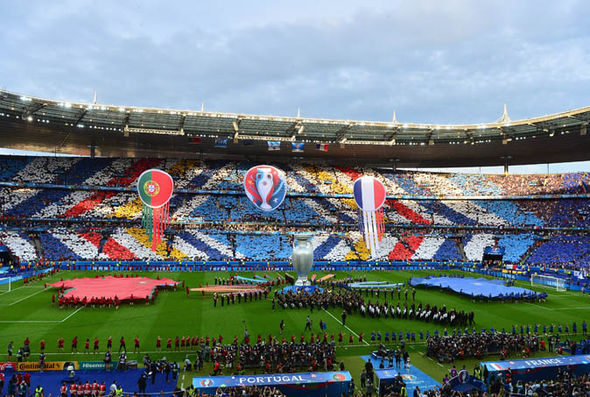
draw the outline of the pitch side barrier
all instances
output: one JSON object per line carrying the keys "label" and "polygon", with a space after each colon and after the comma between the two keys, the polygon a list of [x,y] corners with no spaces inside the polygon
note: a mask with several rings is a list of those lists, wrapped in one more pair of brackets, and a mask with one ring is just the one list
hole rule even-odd
{"label": "pitch side barrier", "polygon": [[[251,271],[293,271],[292,263],[285,261],[186,261],[52,261],[49,268],[19,272],[11,277],[11,281],[13,282],[48,272],[55,268],[62,270],[98,271]],[[410,263],[402,261],[368,261],[364,262],[346,261],[315,261],[313,270],[318,271],[401,271],[424,270],[458,270],[487,275],[499,278],[508,278],[528,282],[531,272],[541,274],[554,275],[565,279],[564,287],[569,290],[580,291],[584,285],[582,281],[578,281],[570,277],[574,275],[573,271],[560,269],[554,272],[538,267],[529,267],[525,270],[513,270],[509,269],[497,270],[486,270],[479,267],[481,263],[475,262],[443,262],[423,261]],[[8,283],[8,277],[0,278],[0,285]],[[543,280],[539,280],[538,284],[543,284]],[[22,265],[31,264],[23,261]]]}
{"label": "pitch side barrier", "polygon": [[[178,261],[62,261],[55,262],[55,266],[63,270],[100,271],[220,271],[293,271],[293,265],[287,261]],[[427,261],[423,262],[409,263],[401,261],[389,262],[382,261],[366,262],[338,261],[316,261],[313,267],[313,271],[348,271],[397,270],[460,270],[466,265],[475,265],[475,263],[444,263]]]}
{"label": "pitch side barrier", "polygon": [[10,282],[14,283],[14,282],[28,278],[34,277],[40,274],[47,273],[51,272],[56,266],[51,266],[53,267],[46,268],[39,270],[32,270],[21,272],[14,274],[7,275],[4,277],[0,277],[0,285],[8,284]]}
{"label": "pitch side barrier", "polygon": [[590,356],[586,355],[574,355],[572,356],[563,356],[539,358],[534,358],[506,361],[497,361],[481,362],[480,365],[487,370],[487,381],[491,380],[492,377],[496,377],[510,370],[514,381],[522,380],[524,382],[548,379],[556,379],[559,371],[571,370],[577,376],[581,376],[590,372]]}
{"label": "pitch side barrier", "polygon": [[[560,277],[564,279],[564,287],[566,290],[581,291],[584,286],[586,293],[589,287],[585,286],[588,281],[584,279],[580,280],[575,277],[575,271],[560,269],[553,271],[547,271],[547,269],[535,266],[522,270],[513,270],[509,269],[495,270],[487,270],[474,266],[469,266],[465,264],[459,268],[453,267],[455,269],[481,274],[487,275],[499,278],[507,278],[521,281],[530,282],[531,274],[542,274],[556,277]],[[535,283],[551,286],[547,281],[540,279]]]}
{"label": "pitch side barrier", "polygon": [[347,371],[333,372],[293,373],[225,376],[194,377],[192,383],[198,393],[206,393],[212,395],[216,394],[219,388],[235,388],[239,391],[241,387],[254,386],[261,388],[268,386],[280,390],[285,396],[297,396],[340,397],[349,393],[349,386],[352,379],[351,374]]}

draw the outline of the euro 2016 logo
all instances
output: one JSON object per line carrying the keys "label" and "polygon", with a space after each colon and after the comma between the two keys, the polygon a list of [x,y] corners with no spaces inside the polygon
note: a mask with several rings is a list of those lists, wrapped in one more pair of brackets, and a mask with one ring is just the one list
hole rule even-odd
{"label": "euro 2016 logo", "polygon": [[201,386],[205,387],[209,387],[213,385],[214,381],[212,379],[206,378],[207,379],[202,379],[200,382]]}
{"label": "euro 2016 logo", "polygon": [[261,210],[266,211],[272,211],[281,205],[286,195],[286,179],[284,173],[276,168],[271,166],[262,165],[253,167],[245,173],[244,186],[246,194],[252,203]]}
{"label": "euro 2016 logo", "polygon": [[158,183],[152,180],[150,180],[145,182],[144,187],[144,191],[148,196],[153,197],[157,195],[160,191],[160,187]]}

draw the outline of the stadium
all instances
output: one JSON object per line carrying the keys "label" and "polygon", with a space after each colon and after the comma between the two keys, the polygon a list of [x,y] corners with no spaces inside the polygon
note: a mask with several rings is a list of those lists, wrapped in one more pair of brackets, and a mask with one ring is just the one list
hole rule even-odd
{"label": "stadium", "polygon": [[[7,349],[0,357],[0,396],[118,396],[128,395],[219,396],[473,396],[584,395],[590,392],[590,341],[587,335],[590,252],[590,172],[511,174],[513,166],[590,160],[590,106],[513,121],[505,110],[495,122],[463,124],[406,123],[397,120],[379,121],[254,114],[99,103],[37,97],[34,92],[17,93],[2,89],[0,93],[0,147],[16,151],[33,151],[33,155],[0,154],[0,340]],[[503,174],[426,171],[428,167],[479,167],[501,166]],[[272,178],[270,194],[261,178]]]}

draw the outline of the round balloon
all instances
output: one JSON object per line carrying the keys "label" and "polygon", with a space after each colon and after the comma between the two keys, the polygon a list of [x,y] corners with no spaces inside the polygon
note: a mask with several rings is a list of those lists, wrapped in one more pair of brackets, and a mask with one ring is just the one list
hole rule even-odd
{"label": "round balloon", "polygon": [[287,187],[285,174],[280,170],[272,166],[264,165],[260,165],[250,168],[246,173],[244,179],[244,188],[247,196],[256,207],[263,211],[271,211],[279,207],[284,200],[286,195],[286,187]]}
{"label": "round balloon", "polygon": [[170,199],[172,195],[174,183],[172,177],[166,172],[156,169],[149,169],[142,173],[139,178],[137,187],[139,195],[143,204],[151,208],[158,208],[164,206]]}
{"label": "round balloon", "polygon": [[378,211],[383,205],[386,198],[386,192],[383,183],[372,176],[363,176],[355,181],[353,187],[353,192],[355,201],[359,208],[364,211]]}

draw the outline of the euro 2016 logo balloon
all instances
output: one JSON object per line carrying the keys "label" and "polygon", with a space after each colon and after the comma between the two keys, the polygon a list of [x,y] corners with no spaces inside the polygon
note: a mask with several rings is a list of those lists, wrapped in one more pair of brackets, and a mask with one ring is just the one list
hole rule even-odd
{"label": "euro 2016 logo balloon", "polygon": [[247,196],[256,207],[263,211],[271,211],[279,207],[284,200],[286,193],[286,178],[283,172],[274,167],[265,165],[261,165],[253,167],[246,172],[244,180],[244,187]]}

